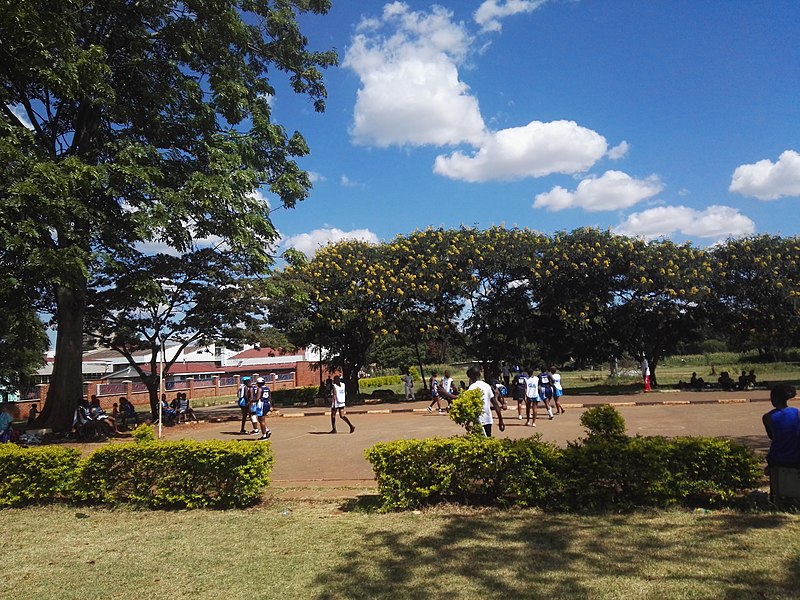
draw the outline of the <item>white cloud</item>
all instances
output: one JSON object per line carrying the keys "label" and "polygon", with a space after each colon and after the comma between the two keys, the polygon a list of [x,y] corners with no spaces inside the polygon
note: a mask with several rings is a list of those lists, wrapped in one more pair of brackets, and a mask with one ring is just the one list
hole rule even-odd
{"label": "white cloud", "polygon": [[481,140],[485,127],[476,98],[469,93],[469,87],[459,79],[458,67],[465,59],[472,41],[463,24],[452,22],[452,13],[435,5],[430,13],[411,11],[406,3],[394,2],[385,6],[382,17],[362,20],[351,46],[347,49],[343,65],[354,70],[362,82],[358,91],[351,134],[356,143],[381,147],[396,145],[450,145]]}
{"label": "white cloud", "polygon": [[755,232],[755,223],[735,209],[727,206],[713,205],[702,211],[682,206],[670,207],[658,207],[632,214],[614,230],[618,234],[649,239],[667,237],[676,232],[689,236],[717,239],[731,237],[735,238],[750,235]]}
{"label": "white cloud", "polygon": [[256,189],[248,194],[246,195],[251,198],[252,198],[261,203],[266,204],[267,207],[271,208],[271,204],[269,199],[264,193],[261,189]]}
{"label": "white cloud", "polygon": [[24,107],[18,104],[9,107],[14,115],[18,118],[22,125],[29,129],[33,129],[33,126],[28,117]]}
{"label": "white cloud", "polygon": [[780,156],[777,162],[773,164],[768,158],[752,164],[745,164],[736,168],[733,174],[729,190],[747,196],[752,196],[762,200],[772,200],[784,197],[800,197],[800,154],[792,150],[786,150]]}
{"label": "white cloud", "polygon": [[335,243],[344,240],[361,240],[373,244],[378,243],[378,238],[376,234],[367,229],[360,229],[347,232],[337,228],[320,228],[307,233],[302,233],[282,240],[282,246],[289,248],[294,248],[302,252],[310,258],[321,248],[331,243]]}
{"label": "white cloud", "polygon": [[352,180],[346,175],[342,174],[340,178],[340,186],[348,188],[364,188],[364,185],[358,181]]}
{"label": "white cloud", "polygon": [[474,19],[477,24],[480,25],[483,31],[499,31],[501,27],[500,19],[520,13],[529,13],[534,11],[546,2],[546,0],[485,0],[479,7],[474,14]]}
{"label": "white cloud", "polygon": [[551,191],[536,195],[533,208],[544,208],[552,211],[556,211],[578,207],[591,212],[628,208],[647,198],[651,197],[662,191],[663,186],[657,176],[653,175],[645,179],[635,179],[623,172],[619,171],[609,170],[601,176],[585,179],[579,183],[575,191],[571,192],[559,186],[555,187]]}
{"label": "white cloud", "polygon": [[525,126],[501,130],[486,137],[480,149],[470,157],[459,151],[447,156],[441,155],[436,158],[434,172],[451,178],[473,182],[520,179],[526,177],[539,177],[554,173],[576,173],[586,170],[605,154],[608,145],[604,137],[571,121],[557,121],[545,123],[534,121]]}
{"label": "white cloud", "polygon": [[617,160],[622,158],[627,155],[629,149],[629,145],[627,141],[622,141],[621,143],[614,147],[610,149],[607,153],[608,158],[612,160]]}
{"label": "white cloud", "polygon": [[323,182],[327,181],[327,178],[323,175],[319,173],[312,171],[308,171],[308,175],[310,180],[312,184],[314,183]]}

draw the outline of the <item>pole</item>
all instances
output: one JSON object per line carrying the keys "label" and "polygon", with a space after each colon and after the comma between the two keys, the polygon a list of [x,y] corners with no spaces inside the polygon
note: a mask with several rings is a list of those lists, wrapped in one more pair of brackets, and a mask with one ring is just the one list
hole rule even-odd
{"label": "pole", "polygon": [[160,340],[160,346],[159,375],[159,387],[158,410],[158,439],[161,439],[162,435],[163,421],[163,405],[162,400],[164,393],[164,382],[163,371],[165,356],[164,357],[165,350],[163,337]]}

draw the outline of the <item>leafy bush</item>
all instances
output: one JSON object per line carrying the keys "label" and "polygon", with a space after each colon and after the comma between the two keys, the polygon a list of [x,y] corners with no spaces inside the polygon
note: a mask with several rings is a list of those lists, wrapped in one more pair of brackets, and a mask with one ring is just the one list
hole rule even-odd
{"label": "leafy bush", "polygon": [[624,420],[617,410],[613,406],[607,405],[600,405],[587,410],[581,415],[580,422],[587,430],[590,438],[599,437],[617,437],[625,435],[625,424]]}
{"label": "leafy bush", "polygon": [[273,460],[271,449],[268,443],[246,444],[233,441],[216,441],[200,442],[183,440],[174,442],[110,445],[96,451],[81,464],[78,483],[78,498],[88,502],[114,504],[127,503],[150,508],[192,508],[211,507],[220,508],[248,506],[257,502],[268,484]]}
{"label": "leafy bush", "polygon": [[136,443],[150,443],[156,441],[156,436],[154,431],[152,427],[142,422],[132,433],[132,437],[135,439]]}
{"label": "leafy bush", "polygon": [[580,422],[590,431],[587,438],[570,444],[562,451],[536,437],[522,440],[497,439],[474,436],[425,440],[404,440],[379,444],[367,450],[366,455],[375,472],[384,509],[406,509],[438,501],[504,505],[531,505],[569,510],[625,510],[640,507],[664,507],[680,503],[690,505],[719,505],[758,485],[760,460],[751,449],[732,441],[707,438],[630,437],[624,434],[624,420],[612,406],[600,406],[585,412]]}
{"label": "leafy bush", "polygon": [[478,389],[463,392],[449,402],[449,417],[457,424],[463,427],[469,432],[478,432],[483,436],[483,432],[479,425],[479,418],[483,410],[483,393]]}
{"label": "leafy bush", "polygon": [[52,446],[32,448],[23,448],[11,443],[0,445],[0,507],[9,507],[52,502],[65,499],[71,491],[76,475],[80,458],[79,452],[74,449]]}
{"label": "leafy bush", "polygon": [[473,436],[440,439],[408,440],[380,443],[366,451],[367,460],[374,466],[384,510],[413,508],[422,504],[440,501],[452,501],[470,504],[537,505],[546,503],[549,491],[556,489],[557,480],[554,474],[559,452],[554,445],[542,442],[538,436],[521,440],[498,439]]}
{"label": "leafy bush", "polygon": [[359,380],[359,388],[374,388],[386,386],[398,385],[402,383],[401,375],[388,375],[386,376],[363,378]]}
{"label": "leafy bush", "polygon": [[692,504],[718,504],[731,500],[738,491],[755,487],[762,478],[761,460],[748,448],[738,443],[723,439],[698,437],[681,437],[670,440],[669,469],[671,476],[672,495]]}
{"label": "leafy bush", "polygon": [[309,386],[290,389],[275,390],[271,392],[271,401],[274,406],[290,406],[297,402],[313,402],[319,393],[319,388],[315,386]]}

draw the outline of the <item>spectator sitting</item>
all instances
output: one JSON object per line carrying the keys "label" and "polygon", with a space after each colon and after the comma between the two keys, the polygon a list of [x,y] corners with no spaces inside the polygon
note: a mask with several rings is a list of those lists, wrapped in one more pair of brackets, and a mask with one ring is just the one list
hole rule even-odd
{"label": "spectator sitting", "polygon": [[762,419],[766,432],[771,441],[770,448],[767,457],[767,462],[770,467],[777,466],[796,467],[800,466],[800,411],[794,407],[788,407],[788,400],[796,396],[796,390],[792,385],[780,384],[773,387],[770,394],[770,399],[774,409],[764,415]]}
{"label": "spectator sitting", "polygon": [[137,424],[141,421],[133,405],[124,396],[119,398],[120,420],[120,424],[127,429],[129,420]]}
{"label": "spectator sitting", "polygon": [[752,390],[757,385],[756,376],[756,375],[753,369],[752,368],[749,372],[748,377],[748,382]]}
{"label": "spectator sitting", "polygon": [[28,415],[27,424],[29,427],[33,425],[35,421],[39,414],[38,407],[37,403],[33,403],[30,408]]}
{"label": "spectator sitting", "polygon": [[186,393],[181,393],[177,396],[179,400],[177,414],[177,422],[180,423],[182,419],[185,424],[187,418],[194,419],[195,423],[199,421],[191,407]]}
{"label": "spectator sitting", "polygon": [[705,383],[703,378],[698,378],[696,372],[693,372],[689,383],[689,387],[699,390],[705,388]]}
{"label": "spectator sitting", "polygon": [[12,424],[13,420],[11,416],[8,412],[5,403],[0,404],[0,443],[5,443],[10,441],[12,433]]}
{"label": "spectator sitting", "polygon": [[[170,425],[174,425],[175,421],[176,412],[167,401],[166,394],[162,394],[161,403],[162,419],[164,424]],[[175,403],[175,400],[172,401]]]}
{"label": "spectator sitting", "polygon": [[738,389],[745,390],[752,389],[752,386],[750,384],[749,377],[744,369],[738,379]]}
{"label": "spectator sitting", "polygon": [[735,389],[736,385],[734,381],[730,377],[729,373],[727,371],[723,371],[718,379],[718,382],[721,389],[728,391]]}

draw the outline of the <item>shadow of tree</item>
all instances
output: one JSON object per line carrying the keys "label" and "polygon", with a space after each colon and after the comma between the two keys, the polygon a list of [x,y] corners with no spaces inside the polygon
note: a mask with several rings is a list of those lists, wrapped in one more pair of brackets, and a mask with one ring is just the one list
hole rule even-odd
{"label": "shadow of tree", "polygon": [[[700,516],[683,513],[674,518],[638,513],[631,515],[578,517],[571,515],[552,515],[528,511],[474,511],[468,514],[445,515],[421,513],[422,525],[401,527],[414,517],[408,514],[375,532],[355,548],[343,549],[335,566],[317,578],[315,589],[323,589],[315,598],[462,598],[466,597],[631,598],[675,597],[710,598],[796,598],[800,587],[800,524],[787,515],[717,513]],[[781,552],[774,553],[774,544],[783,544]]]}

